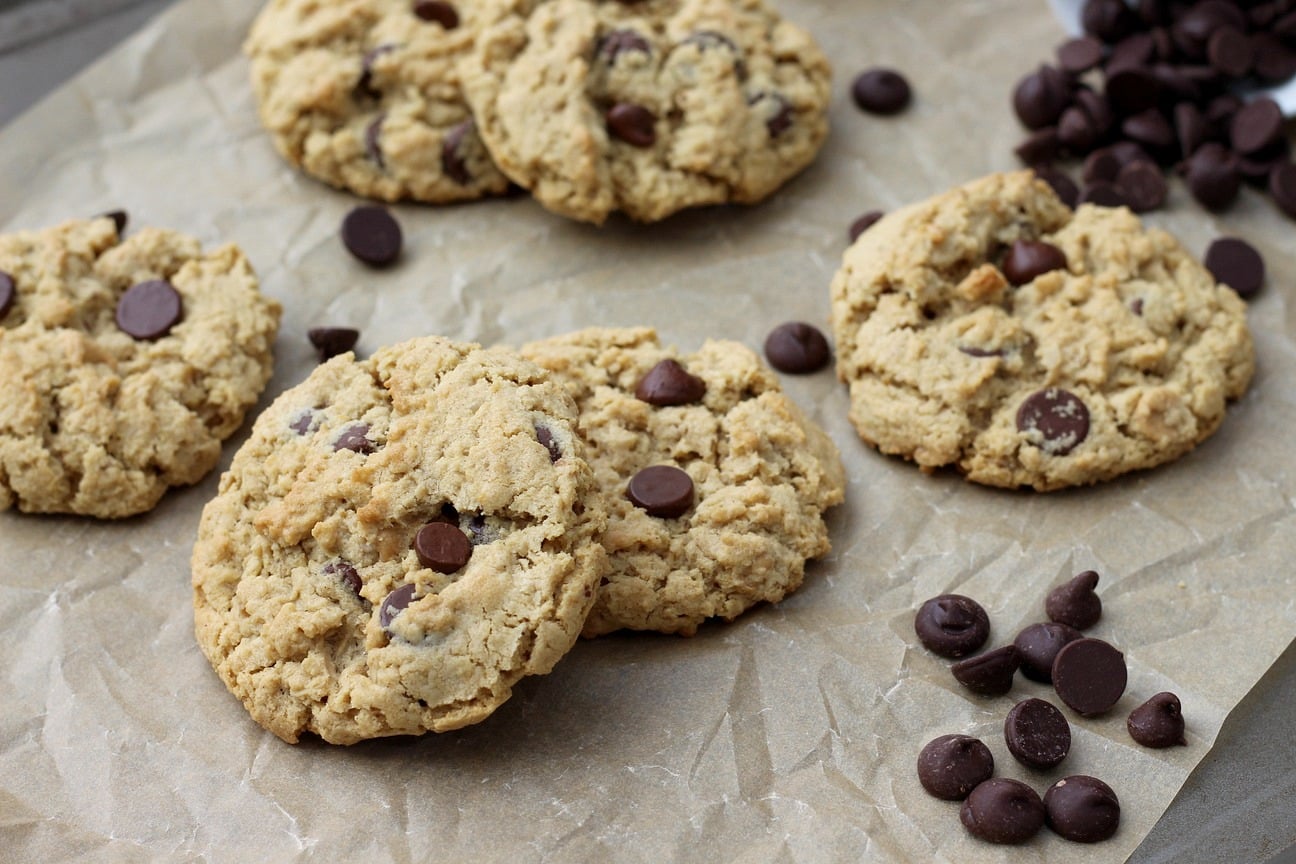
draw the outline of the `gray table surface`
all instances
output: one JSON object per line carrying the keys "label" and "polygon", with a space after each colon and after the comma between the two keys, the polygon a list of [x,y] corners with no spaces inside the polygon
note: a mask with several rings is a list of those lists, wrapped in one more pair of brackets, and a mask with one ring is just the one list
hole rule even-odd
{"label": "gray table surface", "polygon": [[[1131,864],[1162,864],[1167,861],[1200,864],[1296,864],[1296,645],[1288,648],[1224,724],[1217,743],[1190,778],[1163,818],[1130,860]],[[31,41],[0,53],[0,128],[176,0],[136,0],[122,8],[118,2],[110,12],[83,5],[78,22],[42,39]]]}

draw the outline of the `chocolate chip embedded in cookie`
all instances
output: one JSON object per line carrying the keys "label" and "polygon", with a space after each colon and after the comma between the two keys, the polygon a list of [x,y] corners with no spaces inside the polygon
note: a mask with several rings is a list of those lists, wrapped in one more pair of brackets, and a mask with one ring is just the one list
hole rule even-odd
{"label": "chocolate chip embedded in cookie", "polygon": [[849,248],[832,285],[832,322],[838,374],[850,386],[850,418],[863,439],[883,452],[911,459],[927,471],[949,465],[979,484],[1046,490],[1097,482],[1176,459],[1210,436],[1224,419],[1227,402],[1244,394],[1255,366],[1244,304],[1163,231],[1145,228],[1129,211],[1085,204],[1073,211],[1030,172],[993,175],[892,213],[876,223]]}
{"label": "chocolate chip embedded in cookie", "polygon": [[756,203],[812,162],[826,136],[831,71],[821,51],[807,31],[785,21],[760,0],[655,0],[633,3],[592,0],[488,0],[483,18],[490,18],[461,72],[483,141],[502,170],[552,212],[599,224],[618,210],[639,221],[658,221],[681,209],[725,202]]}
{"label": "chocolate chip embedded in cookie", "polygon": [[363,362],[345,354],[321,364],[305,381],[284,393],[261,415],[203,514],[192,562],[197,639],[212,666],[257,722],[288,742],[310,732],[334,743],[453,729],[482,720],[506,700],[521,677],[547,673],[577,639],[604,570],[605,553],[593,539],[606,520],[589,496],[591,473],[575,430],[576,412],[570,396],[534,365],[509,352],[429,337],[381,349]]}
{"label": "chocolate chip embedded in cookie", "polygon": [[113,217],[106,216],[41,230],[0,236],[0,497],[0,509],[119,518],[150,510],[169,487],[196,483],[218,463],[222,442],[239,427],[270,377],[280,306],[260,294],[257,279],[243,253],[231,245],[204,252],[197,239],[148,227],[121,241]]}
{"label": "chocolate chip embedded in cookie", "polygon": [[824,554],[830,549],[823,512],[844,498],[844,472],[835,446],[779,389],[778,380],[750,349],[734,342],[708,341],[695,353],[683,355],[661,345],[652,329],[590,329],[526,345],[521,352],[545,368],[571,392],[580,410],[579,430],[596,477],[591,505],[608,513],[609,524],[599,541],[609,554],[611,566],[583,632],[590,637],[623,628],[691,634],[708,618],[732,619],[761,601],[776,602],[800,586],[808,560]]}

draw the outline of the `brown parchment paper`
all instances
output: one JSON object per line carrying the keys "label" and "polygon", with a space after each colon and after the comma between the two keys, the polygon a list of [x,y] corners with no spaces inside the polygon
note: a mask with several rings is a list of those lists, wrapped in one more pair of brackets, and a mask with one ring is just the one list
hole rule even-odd
{"label": "brown parchment paper", "polygon": [[[0,859],[18,861],[895,861],[977,862],[1122,861],[1138,845],[1215,739],[1225,718],[1296,634],[1293,592],[1296,388],[1291,379],[1296,323],[1287,301],[1296,272],[1291,223],[1249,191],[1223,221],[1194,208],[1176,183],[1167,210],[1151,217],[1199,253],[1220,232],[1246,235],[1268,259],[1269,284],[1249,309],[1260,359],[1256,381],[1215,437],[1177,463],[1091,489],[1040,495],[989,490],[879,456],[861,444],[846,420],[847,394],[829,371],[783,383],[839,443],[849,470],[848,502],[830,514],[834,548],[791,599],[684,639],[629,634],[580,643],[549,677],[529,679],[488,722],[456,733],[335,748],[313,741],[289,747],[254,725],[204,661],[192,638],[188,559],[201,508],[218,480],[170,493],[153,513],[118,523],[0,513]],[[832,135],[817,164],[762,206],[692,212],[648,228],[616,220],[599,230],[550,215],[525,198],[445,208],[398,207],[408,245],[401,265],[389,272],[366,271],[342,250],[336,228],[354,200],[286,169],[258,127],[239,47],[258,0],[186,0],[0,135],[0,230],[18,230],[124,206],[133,220],[242,245],[285,313],[268,400],[307,375],[315,360],[304,331],[322,323],[360,326],[362,351],[423,333],[514,344],[584,326],[649,324],[685,351],[714,335],[758,347],[772,325],[795,318],[827,326],[828,290],[851,220],[868,209],[890,209],[991,171],[1015,167],[1010,149],[1021,134],[1007,104],[1012,83],[1049,53],[1063,33],[1042,4],[1008,0],[782,0],[781,10],[816,33],[836,67]],[[1100,571],[1105,617],[1093,633],[1125,651],[1131,683],[1118,708],[1098,720],[1074,720],[1072,755],[1054,772],[1027,772],[1006,753],[1000,725],[1013,700],[1051,692],[1020,678],[1010,698],[970,698],[912,636],[912,612],[923,599],[949,590],[973,595],[988,607],[998,645],[1041,616],[1046,589],[1086,567]],[[1044,832],[1025,848],[994,848],[966,836],[954,805],[925,795],[912,766],[924,742],[951,731],[980,735],[996,754],[997,774],[1022,778],[1040,790],[1065,773],[1091,773],[1108,781],[1122,798],[1122,828],[1111,842],[1081,847]],[[1183,698],[1190,746],[1159,752],[1134,746],[1123,727],[1129,709],[1164,688]],[[915,106],[895,119],[867,118],[849,102],[849,78],[877,63],[903,69],[916,88]]]}

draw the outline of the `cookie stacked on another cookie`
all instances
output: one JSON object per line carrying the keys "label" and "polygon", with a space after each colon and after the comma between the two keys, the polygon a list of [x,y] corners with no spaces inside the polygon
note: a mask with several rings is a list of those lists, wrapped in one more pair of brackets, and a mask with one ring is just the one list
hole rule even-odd
{"label": "cookie stacked on another cookie", "polygon": [[831,289],[839,376],[850,386],[850,416],[862,438],[885,453],[904,456],[928,471],[951,465],[979,484],[1047,490],[1096,482],[1175,459],[1215,432],[1225,415],[1226,403],[1244,394],[1255,366],[1243,301],[1216,280],[1165,231],[1146,229],[1128,209],[1082,205],[1074,212],[1029,171],[991,176],[888,215],[849,247]]}
{"label": "cookie stacked on another cookie", "polygon": [[256,277],[242,252],[231,244],[204,253],[198,240],[173,232],[148,227],[121,241],[114,219],[104,217],[0,236],[0,509],[120,518],[150,510],[169,487],[196,483],[218,463],[222,444],[240,425],[270,377],[281,307],[260,293]]}

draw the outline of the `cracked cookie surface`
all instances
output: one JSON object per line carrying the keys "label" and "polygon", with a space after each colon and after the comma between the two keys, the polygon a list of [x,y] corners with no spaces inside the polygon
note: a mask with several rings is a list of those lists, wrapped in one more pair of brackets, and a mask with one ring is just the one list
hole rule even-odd
{"label": "cracked cookie surface", "polygon": [[245,46],[262,122],[286,160],[319,180],[369,198],[447,203],[503,193],[509,185],[485,151],[462,93],[456,66],[472,45],[481,16],[481,0],[272,0],[257,17]]}
{"label": "cracked cookie surface", "polygon": [[1083,205],[1073,212],[1029,172],[993,175],[890,214],[849,247],[831,287],[838,376],[850,386],[851,420],[863,439],[883,452],[912,459],[926,471],[950,465],[977,483],[1007,487],[1028,486],[1042,491],[1097,482],[1176,459],[1213,433],[1225,417],[1226,403],[1243,395],[1254,371],[1254,351],[1241,299],[1214,279],[1168,232],[1144,227],[1127,209]]}
{"label": "cracked cookie surface", "polygon": [[504,702],[522,676],[547,673],[577,639],[603,569],[603,551],[589,540],[604,518],[584,501],[591,475],[574,430],[576,411],[569,396],[537,367],[511,353],[429,337],[381,349],[363,362],[346,353],[321,365],[305,381],[281,395],[261,417],[204,511],[192,561],[197,641],[221,677],[258,723],[290,743],[308,731],[341,745],[375,737],[455,729],[482,720]]}
{"label": "cracked cookie surface", "polygon": [[[170,487],[195,483],[218,464],[222,441],[237,429],[269,379],[281,307],[259,292],[257,279],[243,253],[231,244],[204,253],[198,240],[170,231],[145,227],[122,241],[111,218],[99,218],[0,236],[0,283],[12,291],[8,300],[0,299],[0,509],[119,518],[150,510]],[[163,318],[150,321],[152,304],[131,306],[125,296],[137,297],[155,287],[169,305]],[[164,329],[132,337],[118,317],[124,302],[127,328]]]}
{"label": "cracked cookie surface", "polygon": [[[777,379],[750,350],[738,343],[713,339],[687,356],[659,344],[655,331],[647,328],[594,328],[525,345],[521,352],[544,367],[571,392],[579,409],[579,428],[595,478],[591,501],[609,517],[599,541],[609,555],[609,568],[583,632],[591,637],[622,628],[691,634],[709,617],[731,620],[758,602],[778,602],[801,585],[807,561],[830,551],[824,511],[844,499],[844,471],[835,444],[780,390]],[[677,516],[654,516],[628,498],[627,487],[643,469],[664,467],[686,472],[690,496]]]}
{"label": "cracked cookie surface", "polygon": [[657,221],[683,208],[728,202],[753,203],[766,197],[812,161],[826,136],[831,69],[809,33],[782,19],[759,0],[644,0],[634,3],[593,0],[485,0],[489,19],[463,69],[464,84],[483,138],[501,169],[551,211],[597,224],[617,210],[639,221]]}

